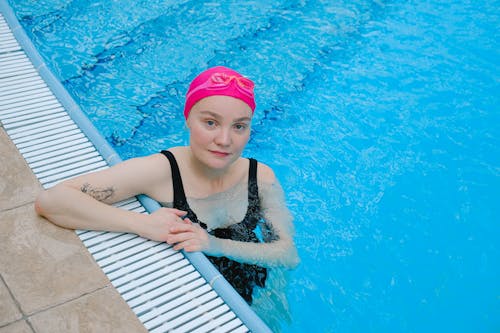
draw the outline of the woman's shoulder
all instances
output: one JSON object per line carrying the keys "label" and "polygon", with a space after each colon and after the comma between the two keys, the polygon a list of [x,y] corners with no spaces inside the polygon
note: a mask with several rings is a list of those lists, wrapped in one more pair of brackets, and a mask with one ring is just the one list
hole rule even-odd
{"label": "woman's shoulder", "polygon": [[165,157],[163,157],[165,160],[166,156],[166,152],[170,152],[176,159],[181,159],[185,156],[188,149],[188,147],[184,146],[174,146],[176,147],[171,147],[160,152],[156,154],[151,155],[154,156],[159,156],[163,155]]}
{"label": "woman's shoulder", "polygon": [[161,151],[157,153],[150,155],[146,158],[150,160],[152,164],[161,169],[163,175],[170,177],[171,163],[168,156],[168,152],[172,154],[176,164],[180,169],[184,163],[185,164],[187,153],[188,148],[184,146],[175,146],[177,147],[172,147]]}
{"label": "woman's shoulder", "polygon": [[145,170],[151,171],[155,171],[163,174],[166,167],[168,171],[169,167],[170,169],[170,164],[167,159],[162,152],[157,152],[159,153],[155,153],[142,157],[138,158],[138,159],[143,161],[144,166],[148,166],[149,167]]}
{"label": "woman's shoulder", "polygon": [[260,183],[272,184],[276,182],[276,177],[274,172],[272,168],[264,163],[259,161],[258,163],[257,172],[257,178]]}
{"label": "woman's shoulder", "polygon": [[184,154],[190,149],[189,146],[176,146],[166,149],[169,151],[173,153],[174,155],[179,154]]}
{"label": "woman's shoulder", "polygon": [[124,162],[132,166],[129,170],[129,177],[139,177],[143,183],[144,193],[159,201],[167,202],[171,199],[171,195],[170,191],[172,182],[171,173],[171,165],[166,156],[160,152],[144,156],[131,159]]}

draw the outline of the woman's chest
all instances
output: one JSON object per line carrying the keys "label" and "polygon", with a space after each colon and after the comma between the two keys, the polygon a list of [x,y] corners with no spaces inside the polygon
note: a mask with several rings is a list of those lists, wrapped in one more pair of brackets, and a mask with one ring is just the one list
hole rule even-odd
{"label": "woman's chest", "polygon": [[187,200],[190,208],[196,215],[199,221],[205,223],[207,226],[208,230],[211,230],[227,226],[238,223],[244,220],[246,214],[248,209],[248,199],[245,197],[240,197],[230,200],[226,200],[200,199],[188,198]]}

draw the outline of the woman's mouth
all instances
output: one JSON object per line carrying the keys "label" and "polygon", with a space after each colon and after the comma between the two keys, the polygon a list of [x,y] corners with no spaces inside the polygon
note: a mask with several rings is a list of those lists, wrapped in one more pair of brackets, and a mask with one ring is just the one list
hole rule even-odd
{"label": "woman's mouth", "polygon": [[226,157],[230,155],[230,153],[219,151],[215,151],[211,150],[210,152],[214,155],[218,157]]}

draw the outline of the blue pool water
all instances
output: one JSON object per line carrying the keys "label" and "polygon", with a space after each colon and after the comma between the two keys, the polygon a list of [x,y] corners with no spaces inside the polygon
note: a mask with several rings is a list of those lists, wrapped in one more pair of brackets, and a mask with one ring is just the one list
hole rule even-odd
{"label": "blue pool water", "polygon": [[253,78],[257,85],[257,107],[252,136],[246,153],[272,165],[285,188],[290,208],[296,217],[296,243],[303,263],[288,274],[288,307],[267,313],[261,308],[256,309],[276,331],[295,332],[500,332],[500,222],[499,61],[500,1],[398,1],[192,1],[115,1],[11,0],[12,7],[46,61],[84,111],[124,159],[153,153],[167,147],[188,142],[181,112],[185,90],[195,74],[206,67],[219,64],[231,66]]}

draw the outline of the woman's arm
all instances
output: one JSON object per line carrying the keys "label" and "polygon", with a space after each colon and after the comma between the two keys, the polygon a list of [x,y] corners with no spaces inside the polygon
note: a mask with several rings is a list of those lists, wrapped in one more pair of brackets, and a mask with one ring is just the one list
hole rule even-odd
{"label": "woman's arm", "polygon": [[164,164],[164,158],[158,155],[153,155],[148,157],[132,159],[124,162],[105,170],[80,176],[63,182],[41,193],[36,200],[35,207],[38,214],[43,216],[53,223],[66,228],[114,231],[121,232],[132,232],[151,239],[160,238],[166,238],[168,226],[173,222],[181,222],[180,217],[186,213],[177,210],[164,208],[150,215],[142,214],[117,208],[109,205],[111,204],[139,194],[146,194],[153,197],[161,195],[161,186],[168,182],[168,163]]}
{"label": "woman's arm", "polygon": [[293,225],[293,218],[286,205],[283,191],[279,183],[276,181],[271,184],[259,185],[259,191],[261,199],[261,207],[267,230],[263,230],[263,235],[266,243],[257,243],[234,241],[226,239],[221,239],[210,236],[211,249],[206,252],[210,255],[224,256],[237,261],[245,262],[269,267],[278,266],[283,266],[292,268],[298,265],[299,259],[296,248],[293,241],[294,230]]}
{"label": "woman's arm", "polygon": [[272,237],[263,243],[244,242],[217,238],[210,235],[203,229],[196,224],[185,223],[184,225],[177,225],[171,229],[171,235],[167,237],[167,243],[175,244],[174,249],[183,249],[187,251],[203,251],[206,255],[217,256],[224,256],[237,261],[269,267],[277,266],[294,267],[300,262],[293,240],[294,229],[293,224],[293,218],[286,206],[284,194],[280,185],[271,169],[260,163],[258,178],[262,180],[259,184],[259,194],[261,201],[261,210]]}

